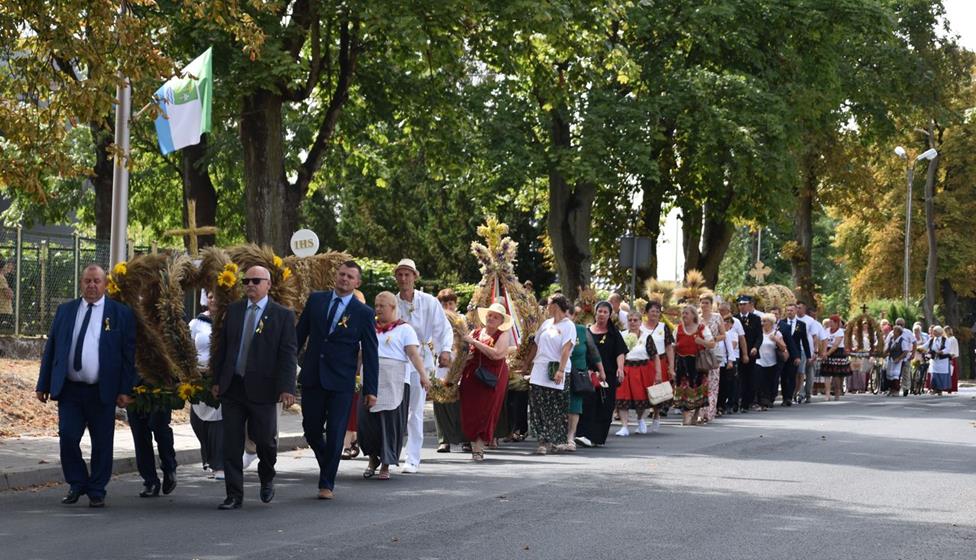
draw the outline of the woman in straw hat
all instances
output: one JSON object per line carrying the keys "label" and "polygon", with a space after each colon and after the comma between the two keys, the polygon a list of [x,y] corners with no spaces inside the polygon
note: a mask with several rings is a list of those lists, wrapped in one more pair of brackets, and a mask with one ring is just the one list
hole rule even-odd
{"label": "woman in straw hat", "polygon": [[472,442],[472,459],[479,462],[484,460],[484,446],[486,441],[491,441],[499,415],[504,402],[508,379],[507,354],[511,339],[508,332],[512,325],[512,319],[500,303],[492,303],[488,308],[478,308],[477,313],[483,327],[474,330],[464,338],[464,342],[470,345],[469,359],[461,375],[459,394],[461,409],[461,426],[467,440]]}

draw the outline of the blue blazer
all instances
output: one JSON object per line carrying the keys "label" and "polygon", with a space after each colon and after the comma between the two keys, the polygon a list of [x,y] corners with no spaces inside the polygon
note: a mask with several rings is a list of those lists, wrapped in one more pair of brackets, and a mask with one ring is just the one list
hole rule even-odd
{"label": "blue blazer", "polygon": [[301,315],[297,328],[299,352],[307,344],[299,380],[302,386],[316,387],[337,392],[353,392],[360,350],[362,351],[363,369],[362,376],[363,394],[376,395],[378,382],[378,360],[374,310],[353,297],[343,312],[334,331],[329,336],[326,318],[335,292],[313,292],[309,297]]}
{"label": "blue blazer", "polygon": [[[109,329],[102,332],[99,338],[99,393],[102,404],[114,403],[119,394],[131,395],[137,378],[134,361],[136,326],[133,313],[127,305],[106,297],[103,324],[108,320]],[[52,400],[58,400],[65,383],[72,358],[69,354],[72,342],[73,328],[82,297],[59,305],[44,349],[36,391],[50,394]]]}
{"label": "blue blazer", "polygon": [[778,328],[786,345],[788,352],[788,359],[793,360],[801,357],[801,350],[804,350],[806,357],[810,355],[809,345],[806,334],[805,325],[801,320],[795,320],[795,332],[791,333],[788,321],[785,319],[781,319],[778,324]]}

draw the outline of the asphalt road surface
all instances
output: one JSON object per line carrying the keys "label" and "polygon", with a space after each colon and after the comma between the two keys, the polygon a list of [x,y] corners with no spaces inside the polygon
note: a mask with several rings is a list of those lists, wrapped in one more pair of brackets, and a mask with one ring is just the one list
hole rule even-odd
{"label": "asphalt road surface", "polygon": [[500,559],[828,559],[976,559],[976,391],[950,397],[891,398],[860,396],[726,418],[706,427],[679,427],[673,414],[659,434],[610,439],[606,447],[547,457],[533,456],[533,443],[508,444],[477,465],[463,454],[438,455],[428,448],[419,475],[394,475],[391,481],[362,480],[365,459],[342,462],[334,502],[315,500],[317,467],[308,449],[279,455],[276,498],[269,506],[259,502],[256,471],[248,470],[244,509],[218,512],[224,485],[205,478],[197,465],[181,465],[179,486],[170,497],[139,499],[139,477],[130,474],[111,481],[105,510],[90,510],[84,497],[75,507],[58,504],[66,487],[0,493],[0,559],[120,558],[275,559],[279,558]]}

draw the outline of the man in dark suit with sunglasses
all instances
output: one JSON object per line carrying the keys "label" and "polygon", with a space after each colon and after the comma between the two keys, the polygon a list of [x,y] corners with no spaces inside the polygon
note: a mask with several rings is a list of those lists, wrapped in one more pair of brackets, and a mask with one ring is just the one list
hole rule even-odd
{"label": "man in dark suit with sunglasses", "polygon": [[256,445],[259,460],[260,498],[265,504],[273,500],[277,441],[277,402],[287,408],[295,403],[296,361],[296,334],[294,312],[270,300],[271,277],[267,268],[254,266],[246,271],[242,280],[246,296],[244,300],[229,305],[218,335],[217,349],[213,358],[215,381],[213,393],[220,398],[223,414],[226,499],[218,509],[239,509],[243,501],[243,456],[246,426],[247,434]]}

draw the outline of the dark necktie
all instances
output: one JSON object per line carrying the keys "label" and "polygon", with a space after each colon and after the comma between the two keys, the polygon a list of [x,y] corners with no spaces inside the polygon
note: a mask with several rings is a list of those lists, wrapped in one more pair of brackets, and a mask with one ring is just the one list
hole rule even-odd
{"label": "dark necktie", "polygon": [[334,294],[333,297],[333,301],[326,319],[327,329],[327,333],[330,335],[333,329],[333,324],[337,310],[341,301],[339,297]]}
{"label": "dark necktie", "polygon": [[82,356],[84,344],[93,309],[93,304],[89,303],[81,325],[76,342],[76,346],[73,361],[73,367],[74,371],[80,371],[82,368]]}
{"label": "dark necktie", "polygon": [[255,333],[257,313],[258,308],[257,304],[251,304],[248,308],[243,335],[239,351],[237,363],[236,374],[243,377],[245,374],[249,347]]}

